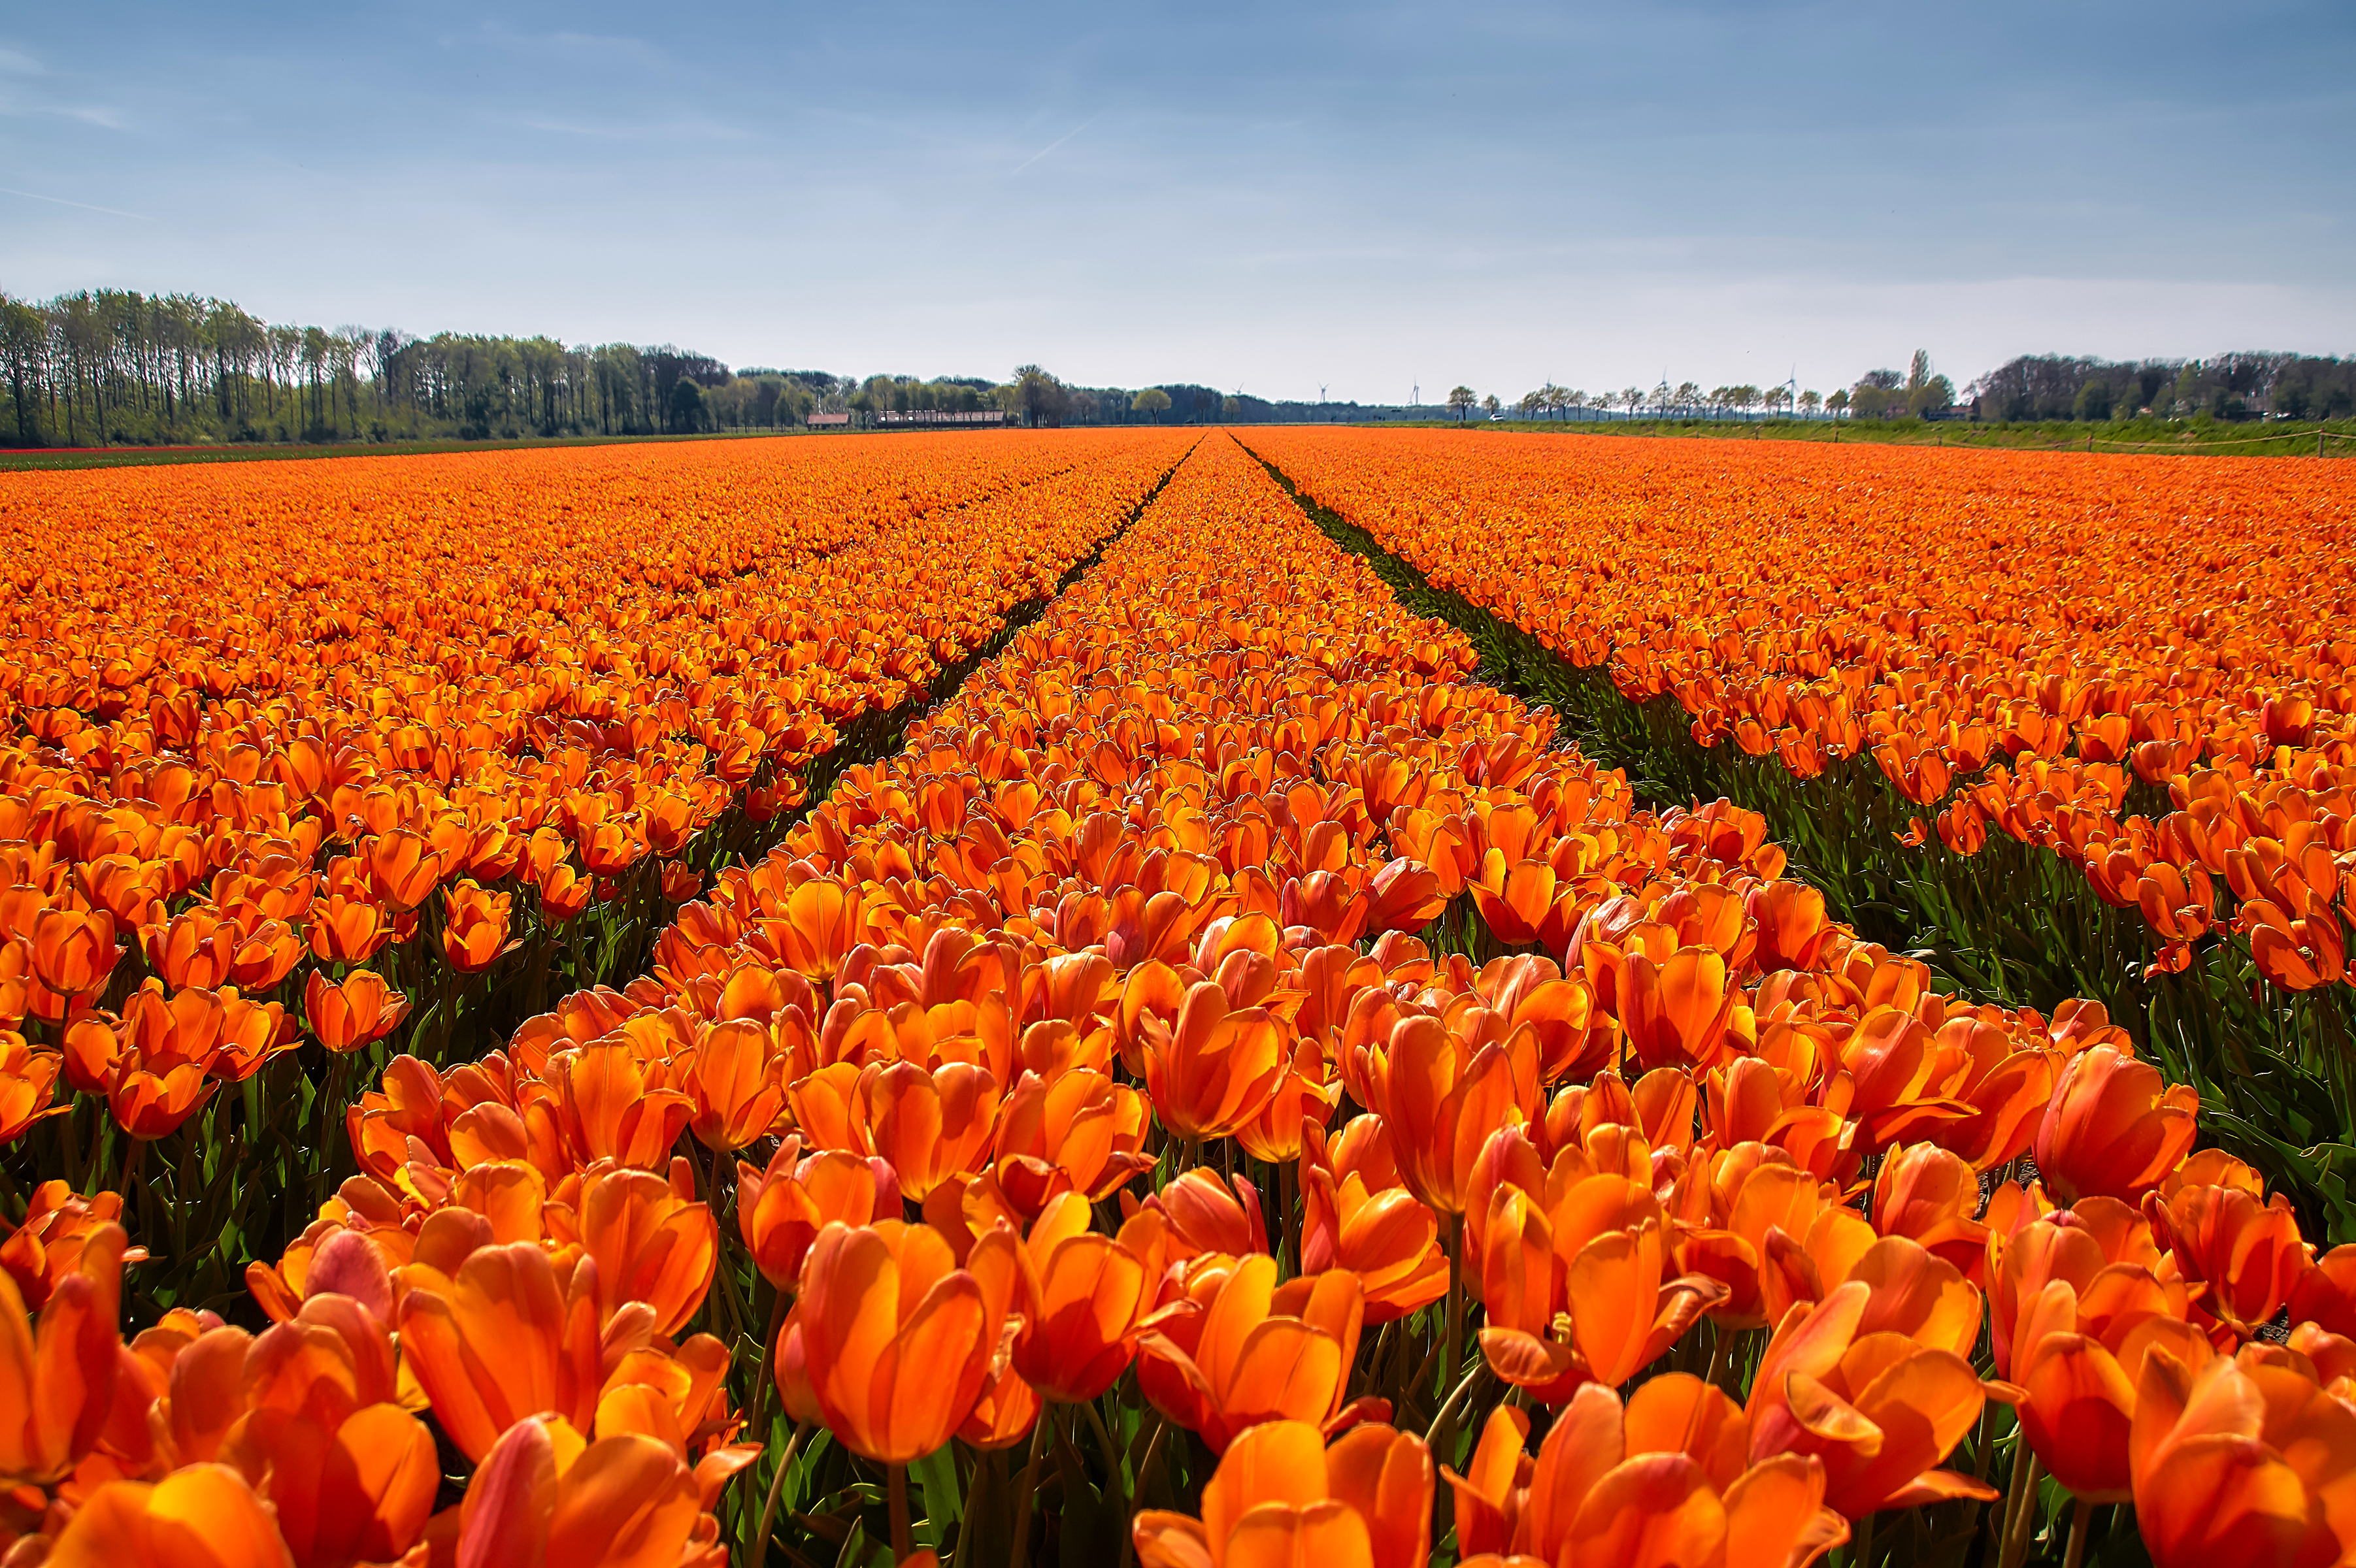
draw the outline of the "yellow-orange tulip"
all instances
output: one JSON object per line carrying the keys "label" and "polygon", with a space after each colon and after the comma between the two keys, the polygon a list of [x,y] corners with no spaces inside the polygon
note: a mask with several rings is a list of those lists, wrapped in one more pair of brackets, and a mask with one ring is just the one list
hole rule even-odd
{"label": "yellow-orange tulip", "polygon": [[902,1204],[894,1176],[886,1163],[838,1149],[803,1156],[798,1136],[787,1136],[762,1171],[738,1161],[736,1209],[740,1233],[761,1273],[781,1290],[795,1289],[804,1257],[819,1232],[831,1222],[856,1228],[901,1214]]}
{"label": "yellow-orange tulip", "polygon": [[293,1562],[271,1510],[233,1467],[208,1462],[175,1471],[157,1485],[120,1479],[101,1487],[76,1511],[44,1560],[57,1568],[123,1568],[128,1564],[172,1564],[174,1568],[288,1568]]}
{"label": "yellow-orange tulip", "polygon": [[1328,1445],[1316,1424],[1277,1419],[1254,1427],[1237,1438],[1203,1489],[1201,1519],[1155,1509],[1141,1510],[1131,1527],[1140,1563],[1150,1568],[1423,1568],[1428,1556],[1433,1481],[1430,1456],[1420,1438],[1380,1424],[1361,1425]]}

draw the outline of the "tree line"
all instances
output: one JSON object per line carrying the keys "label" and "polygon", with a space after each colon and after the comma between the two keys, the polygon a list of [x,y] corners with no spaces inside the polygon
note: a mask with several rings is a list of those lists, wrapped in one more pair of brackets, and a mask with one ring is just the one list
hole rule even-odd
{"label": "tree line", "polygon": [[2293,419],[2338,419],[2356,411],[2356,359],[2249,351],[2202,360],[2156,359],[2116,361],[2051,355],[2020,357],[1979,378],[1969,389],[1978,417],[1988,420],[2105,421],[2136,417],[2245,419],[2264,415]]}
{"label": "tree line", "polygon": [[1381,413],[1353,403],[1280,403],[1188,383],[1135,389],[1078,386],[1030,364],[1001,382],[976,377],[846,376],[824,371],[731,367],[712,356],[668,345],[567,345],[556,339],[272,324],[225,300],[101,288],[34,302],[0,293],[0,444],[59,446],[476,439],[780,431],[828,415],[831,423],[1015,422],[1034,425],[1344,419]]}
{"label": "tree line", "polygon": [[[1873,419],[1965,417],[1991,421],[2216,418],[2338,419],[2356,411],[2356,359],[2272,353],[2235,353],[2204,360],[2164,359],[2117,361],[2050,355],[2019,357],[1970,382],[1960,394],[1949,378],[1933,370],[1926,351],[1916,350],[1906,372],[1877,368],[1828,395],[1795,387],[1720,386],[1705,391],[1694,381],[1591,393],[1550,383],[1522,395],[1514,408],[1523,420],[1601,418],[1710,419],[1788,417]],[[1458,386],[1446,399],[1452,416],[1466,421],[1478,407],[1495,416],[1503,410],[1495,395],[1482,400],[1470,386]]]}
{"label": "tree line", "polygon": [[776,428],[798,421],[841,390],[841,379],[813,371],[737,376],[712,357],[668,346],[568,346],[552,338],[443,334],[425,338],[399,331],[266,323],[232,303],[190,295],[95,289],[32,303],[0,293],[0,441],[33,445],[334,441],[663,433],[697,430]]}

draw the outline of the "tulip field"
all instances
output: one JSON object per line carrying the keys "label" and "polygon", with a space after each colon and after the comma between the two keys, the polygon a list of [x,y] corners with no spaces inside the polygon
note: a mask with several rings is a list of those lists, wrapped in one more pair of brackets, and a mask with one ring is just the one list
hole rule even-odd
{"label": "tulip field", "polygon": [[2342,921],[2356,920],[2356,488],[2325,464],[1258,428],[899,435],[6,475],[0,501],[0,1564],[1245,1567],[2315,1566],[2356,1562],[2356,1041]]}

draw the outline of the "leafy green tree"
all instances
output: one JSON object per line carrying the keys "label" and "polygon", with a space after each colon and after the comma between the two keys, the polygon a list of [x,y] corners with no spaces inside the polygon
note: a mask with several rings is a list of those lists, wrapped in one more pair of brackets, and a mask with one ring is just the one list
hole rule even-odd
{"label": "leafy green tree", "polygon": [[1458,413],[1460,421],[1463,420],[1475,401],[1475,392],[1467,386],[1460,385],[1455,387],[1447,394],[1446,406]]}
{"label": "leafy green tree", "polygon": [[1166,392],[1158,388],[1147,388],[1139,391],[1131,400],[1131,407],[1134,411],[1146,415],[1153,423],[1158,424],[1160,415],[1171,408],[1172,400]]}
{"label": "leafy green tree", "polygon": [[1010,387],[1012,394],[1012,411],[1018,413],[1025,424],[1032,427],[1060,422],[1066,405],[1066,389],[1062,382],[1035,364],[1018,367]]}

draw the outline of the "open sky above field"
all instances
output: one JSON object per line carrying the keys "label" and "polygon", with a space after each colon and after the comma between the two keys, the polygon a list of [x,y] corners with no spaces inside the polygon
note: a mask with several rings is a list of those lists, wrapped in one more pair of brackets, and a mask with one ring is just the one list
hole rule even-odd
{"label": "open sky above field", "polygon": [[125,4],[24,8],[0,37],[0,288],[32,296],[95,284],[216,293],[274,320],[675,342],[742,364],[1001,377],[1025,359],[1091,385],[1189,379],[1273,396],[1435,400],[1460,379],[1510,399],[1548,379],[1592,390],[1659,379],[1838,386],[1922,347],[1959,383],[2018,352],[2193,356],[2243,347],[2356,353],[2356,9],[2339,0],[1875,7],[1859,4],[1112,5],[459,5]]}

